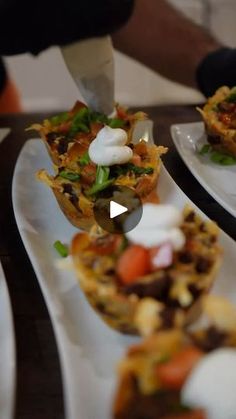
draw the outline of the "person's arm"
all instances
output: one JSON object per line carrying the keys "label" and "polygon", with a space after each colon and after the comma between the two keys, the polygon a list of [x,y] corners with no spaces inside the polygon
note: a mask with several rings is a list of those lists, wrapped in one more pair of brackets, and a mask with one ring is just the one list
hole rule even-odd
{"label": "person's arm", "polygon": [[12,55],[27,52],[37,54],[43,50],[53,45],[63,45],[87,38],[106,35],[120,28],[128,19],[132,12],[134,0],[0,0],[0,14],[1,18],[0,33],[0,55]]}
{"label": "person's arm", "polygon": [[153,70],[172,80],[179,82],[192,87],[197,87],[196,82],[196,71],[199,65],[207,54],[220,48],[221,46],[206,30],[187,19],[184,15],[173,7],[165,0],[136,0],[134,11],[132,16],[126,25],[113,35],[113,41],[115,48],[144,64]]}

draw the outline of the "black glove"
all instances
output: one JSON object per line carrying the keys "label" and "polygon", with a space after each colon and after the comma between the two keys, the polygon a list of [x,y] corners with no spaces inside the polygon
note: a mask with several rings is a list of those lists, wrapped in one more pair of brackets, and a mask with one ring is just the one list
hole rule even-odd
{"label": "black glove", "polygon": [[81,39],[106,35],[113,32],[121,27],[129,18],[133,10],[134,0],[0,0],[0,14],[1,18],[0,33],[0,55],[12,55],[20,53],[29,52],[36,54],[53,45],[63,45],[71,43]]}
{"label": "black glove", "polygon": [[212,96],[218,88],[224,85],[231,87],[236,86],[236,49],[228,48],[221,48],[209,54],[204,58],[200,64],[197,69],[196,77],[198,86],[202,93],[207,97]]}

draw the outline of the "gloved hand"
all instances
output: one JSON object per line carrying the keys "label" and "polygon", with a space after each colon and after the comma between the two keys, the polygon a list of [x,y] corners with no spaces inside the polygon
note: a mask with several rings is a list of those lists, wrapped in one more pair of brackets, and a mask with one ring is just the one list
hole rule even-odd
{"label": "gloved hand", "polygon": [[202,93],[207,97],[212,96],[218,88],[224,85],[231,87],[236,86],[236,49],[223,47],[209,54],[204,58],[200,64],[197,69],[196,76],[198,86]]}
{"label": "gloved hand", "polygon": [[36,0],[32,1],[26,0],[0,0],[0,14],[1,18],[0,33],[0,55],[12,55],[27,52],[37,54],[43,50],[53,45],[64,45],[72,43],[82,39],[110,34],[121,27],[129,18],[133,10],[134,0]]}

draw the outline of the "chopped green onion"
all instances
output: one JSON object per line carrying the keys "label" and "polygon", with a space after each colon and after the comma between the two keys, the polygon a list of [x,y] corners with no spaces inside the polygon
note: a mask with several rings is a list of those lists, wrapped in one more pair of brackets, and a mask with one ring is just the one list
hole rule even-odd
{"label": "chopped green onion", "polygon": [[105,183],[97,184],[95,183],[90,189],[86,191],[86,195],[89,196],[94,195],[99,192],[105,189],[111,185],[114,181],[116,179],[111,179],[104,182]]}
{"label": "chopped green onion", "polygon": [[90,160],[90,158],[88,152],[89,151],[86,151],[83,156],[78,160],[80,161],[78,161],[81,166],[85,166],[85,165],[89,164]]}
{"label": "chopped green onion", "polygon": [[94,112],[90,111],[90,121],[93,122],[99,122],[105,124],[109,124],[109,118],[104,114],[102,114],[98,112]]}
{"label": "chopped green onion", "polygon": [[125,121],[119,118],[114,118],[110,119],[110,120],[108,125],[112,128],[120,128],[124,127],[125,123]]}
{"label": "chopped green onion", "polygon": [[67,246],[66,246],[58,240],[53,244],[54,249],[61,255],[59,256],[66,257],[67,257],[69,253],[68,250]]}
{"label": "chopped green onion", "polygon": [[98,166],[96,172],[96,178],[95,185],[100,185],[107,181],[109,179],[110,169],[109,167],[105,166]]}
{"label": "chopped green onion", "polygon": [[62,170],[59,174],[60,177],[64,178],[73,182],[78,181],[80,178],[80,174],[72,172],[66,171],[67,170]]}
{"label": "chopped green onion", "polygon": [[199,149],[199,154],[202,155],[204,155],[211,151],[211,145],[209,144],[204,144],[200,150]]}
{"label": "chopped green onion", "polygon": [[152,174],[154,170],[153,168],[149,167],[143,167],[137,166],[131,163],[127,163],[127,164],[115,166],[114,167],[112,170],[118,176],[123,175],[129,172],[132,172],[138,175],[147,174]]}
{"label": "chopped green onion", "polygon": [[76,113],[72,120],[72,122],[70,130],[70,135],[74,135],[79,132],[81,132],[88,133],[90,130],[88,124],[89,126],[88,116],[89,118],[89,111],[88,109],[84,107],[85,108],[80,109],[80,111]]}
{"label": "chopped green onion", "polygon": [[50,120],[51,124],[55,126],[67,121],[69,116],[68,112],[64,112],[56,116],[51,117]]}
{"label": "chopped green onion", "polygon": [[211,153],[211,157],[210,158],[212,162],[225,166],[234,165],[236,164],[236,158],[232,156],[222,153],[215,151]]}

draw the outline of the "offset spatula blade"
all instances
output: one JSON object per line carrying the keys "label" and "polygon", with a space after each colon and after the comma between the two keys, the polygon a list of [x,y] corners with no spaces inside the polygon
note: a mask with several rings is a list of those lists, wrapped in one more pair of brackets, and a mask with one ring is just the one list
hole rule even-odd
{"label": "offset spatula blade", "polygon": [[62,54],[69,71],[85,101],[89,107],[96,111],[102,112],[108,115],[113,111],[114,105],[114,62],[112,42],[110,36],[105,36],[107,37],[94,38],[78,42],[61,48]]}

